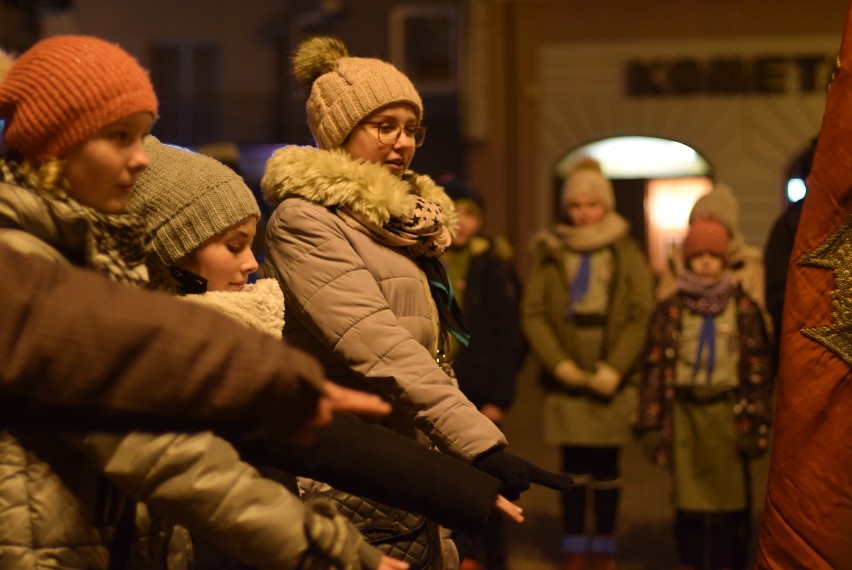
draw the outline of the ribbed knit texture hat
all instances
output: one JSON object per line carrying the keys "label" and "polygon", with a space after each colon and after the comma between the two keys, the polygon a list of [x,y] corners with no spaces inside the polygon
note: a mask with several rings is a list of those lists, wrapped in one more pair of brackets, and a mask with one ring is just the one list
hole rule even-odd
{"label": "ribbed knit texture hat", "polygon": [[422,121],[423,111],[422,101],[412,82],[401,72],[392,65],[379,59],[349,57],[348,50],[338,38],[319,36],[307,40],[301,43],[292,59],[293,72],[296,78],[311,91],[306,104],[309,127],[319,148],[328,150],[340,147],[358,123],[375,111],[392,104],[409,104],[415,112],[418,122]]}
{"label": "ribbed knit texture hat", "polygon": [[728,231],[724,224],[714,219],[706,217],[694,219],[683,242],[682,247],[684,258],[687,260],[693,256],[704,253],[710,253],[727,261],[729,253],[729,240]]}
{"label": "ribbed knit texture hat", "polygon": [[251,191],[238,174],[215,159],[178,147],[163,144],[154,137],[150,136],[145,139],[145,150],[150,160],[150,166],[139,175],[127,208],[142,217],[151,240],[149,251],[165,266],[172,265],[209,239],[251,216],[260,217],[259,207]]}
{"label": "ribbed knit texture hat", "polygon": [[577,195],[587,193],[592,194],[598,198],[608,211],[615,210],[615,199],[614,192],[611,182],[604,176],[599,162],[589,157],[583,157],[576,162],[568,169],[562,190],[562,206],[566,207],[570,199]]}
{"label": "ribbed knit texture hat", "polygon": [[5,78],[0,78],[0,118],[6,121],[3,142],[5,148],[18,153],[27,159],[39,162],[53,158],[62,158],[71,148],[85,140],[103,127],[125,116],[139,112],[148,112],[157,118],[158,102],[148,75],[135,59],[117,45],[94,37],[68,35],[49,38],[38,42],[11,63]]}
{"label": "ribbed knit texture hat", "polygon": [[730,235],[734,235],[739,229],[739,204],[732,190],[726,183],[716,183],[710,192],[700,197],[693,206],[690,215],[690,223],[701,217],[711,217],[723,223],[727,228]]}

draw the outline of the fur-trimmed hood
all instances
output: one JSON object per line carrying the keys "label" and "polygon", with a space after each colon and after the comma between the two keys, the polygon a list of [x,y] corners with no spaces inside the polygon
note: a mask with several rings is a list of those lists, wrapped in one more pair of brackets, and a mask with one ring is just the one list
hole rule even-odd
{"label": "fur-trimmed hood", "polygon": [[356,212],[366,215],[369,221],[379,226],[386,224],[391,218],[409,216],[415,205],[414,195],[433,200],[441,205],[445,218],[445,223],[451,234],[455,234],[457,218],[453,202],[440,186],[427,176],[408,171],[400,178],[395,177],[382,166],[358,159],[354,159],[343,149],[325,150],[303,146],[286,146],[275,151],[267,162],[261,184],[265,199],[275,207],[287,197],[300,197],[330,208],[346,206]]}

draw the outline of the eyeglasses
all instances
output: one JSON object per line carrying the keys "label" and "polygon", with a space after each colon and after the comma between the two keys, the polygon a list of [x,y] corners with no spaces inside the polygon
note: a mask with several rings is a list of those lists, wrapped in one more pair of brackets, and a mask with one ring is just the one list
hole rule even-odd
{"label": "eyeglasses", "polygon": [[396,123],[392,122],[379,121],[377,122],[364,122],[360,124],[375,126],[377,137],[380,143],[388,146],[396,144],[404,130],[407,137],[413,141],[415,149],[421,147],[424,142],[426,137],[427,127],[423,126],[409,126],[403,127]]}

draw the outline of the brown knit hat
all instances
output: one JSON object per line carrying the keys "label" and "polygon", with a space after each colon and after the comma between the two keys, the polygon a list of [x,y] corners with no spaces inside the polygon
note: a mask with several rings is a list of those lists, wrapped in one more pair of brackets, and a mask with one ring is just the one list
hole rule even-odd
{"label": "brown knit hat", "polygon": [[688,260],[692,257],[704,253],[709,253],[727,261],[729,252],[729,243],[728,230],[724,224],[712,218],[706,217],[694,219],[682,244],[684,259]]}
{"label": "brown knit hat", "polygon": [[413,108],[419,123],[423,116],[423,106],[419,94],[409,79],[392,65],[379,59],[350,57],[344,44],[337,38],[321,36],[308,39],[301,43],[292,59],[293,73],[310,91],[306,106],[309,127],[319,148],[328,150],[340,147],[360,121],[375,111],[392,104],[408,104]]}
{"label": "brown knit hat", "polygon": [[165,267],[172,265],[209,239],[251,216],[260,217],[259,207],[251,191],[238,174],[215,159],[178,147],[164,144],[151,135],[145,139],[144,148],[150,160],[150,166],[139,174],[127,208],[142,217],[151,240],[149,250]]}
{"label": "brown knit hat", "polygon": [[11,63],[5,78],[0,78],[0,118],[6,121],[3,143],[6,149],[20,154],[23,158],[39,162],[53,158],[61,158],[72,148],[88,138],[103,127],[125,116],[138,112],[148,112],[156,118],[158,110],[157,99],[148,75],[135,59],[118,46],[95,37],[67,35],[49,38],[38,42]]}

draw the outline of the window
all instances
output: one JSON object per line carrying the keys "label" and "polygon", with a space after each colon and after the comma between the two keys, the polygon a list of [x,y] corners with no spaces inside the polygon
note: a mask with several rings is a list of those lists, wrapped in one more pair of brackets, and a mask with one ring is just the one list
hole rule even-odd
{"label": "window", "polygon": [[220,50],[218,45],[212,42],[171,42],[155,44],[151,50],[151,77],[160,102],[160,119],[155,125],[155,134],[166,141],[182,144],[195,144],[214,140],[218,137],[220,104]]}

